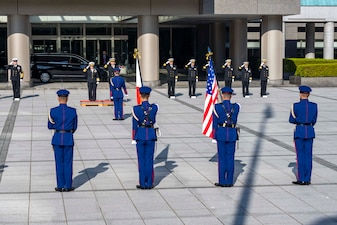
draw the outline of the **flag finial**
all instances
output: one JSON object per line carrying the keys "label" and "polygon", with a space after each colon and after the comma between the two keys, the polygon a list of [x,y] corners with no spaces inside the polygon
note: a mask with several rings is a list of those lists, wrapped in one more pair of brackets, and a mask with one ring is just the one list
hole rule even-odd
{"label": "flag finial", "polygon": [[138,58],[142,58],[140,56],[139,50],[136,48],[135,47],[133,55],[134,59]]}
{"label": "flag finial", "polygon": [[206,60],[210,60],[209,59],[213,54],[213,53],[209,47],[208,48],[208,52],[206,54]]}

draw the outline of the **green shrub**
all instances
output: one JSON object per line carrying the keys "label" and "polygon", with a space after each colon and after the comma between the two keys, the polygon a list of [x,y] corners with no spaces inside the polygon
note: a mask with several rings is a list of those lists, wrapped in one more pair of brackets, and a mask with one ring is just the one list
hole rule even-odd
{"label": "green shrub", "polygon": [[[333,70],[337,70],[337,60],[330,60],[317,58],[317,59],[295,58],[288,58],[284,59],[284,72],[289,73],[294,73],[295,76],[312,77],[336,76],[337,76],[337,73]],[[304,68],[307,67],[309,68]]]}
{"label": "green shrub", "polygon": [[308,77],[337,77],[337,61],[336,63],[332,63],[326,64],[328,63],[314,64],[304,64],[297,66],[296,73],[295,71],[295,76]]}

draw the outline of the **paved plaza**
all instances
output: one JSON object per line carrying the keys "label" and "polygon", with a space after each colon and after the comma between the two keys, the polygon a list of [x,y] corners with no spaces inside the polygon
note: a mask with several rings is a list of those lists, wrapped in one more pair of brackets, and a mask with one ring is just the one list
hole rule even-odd
{"label": "paved plaza", "polygon": [[[235,160],[235,185],[230,188],[221,188],[213,185],[217,180],[217,165],[216,144],[212,144],[211,139],[201,134],[205,87],[198,87],[196,100],[188,98],[188,88],[178,85],[176,99],[168,99],[166,85],[156,89],[151,93],[150,102],[160,104],[157,119],[162,135],[158,140],[155,155],[155,188],[151,190],[137,190],[138,178],[136,146],[131,144],[131,108],[135,103],[135,88],[133,83],[127,83],[129,94],[125,102],[125,121],[113,121],[113,107],[80,107],[80,100],[87,99],[86,82],[76,83],[62,83],[41,84],[22,90],[22,100],[12,101],[12,91],[4,88],[0,90],[0,125],[2,129],[0,140],[0,225],[101,225],[110,224],[137,225],[143,224],[177,225],[181,224],[194,225],[204,224],[253,225],[328,225],[337,224],[337,88],[314,88],[310,99],[318,104],[319,111],[314,149],[312,184],[308,186],[293,185],[292,181],[296,180],[296,158],[292,139],[293,125],[288,123],[290,105],[299,99],[298,90],[295,86],[287,86],[271,87],[267,90],[270,94],[268,98],[259,98],[259,87],[249,88],[253,95],[248,99],[242,97],[240,84],[234,88],[237,95],[233,96],[232,101],[242,104],[238,122],[241,128],[241,133]],[[76,189],[72,192],[62,193],[53,191],[56,185],[55,168],[52,148],[50,143],[52,134],[47,128],[47,116],[50,108],[58,105],[56,91],[60,87],[69,89],[71,93],[68,105],[77,108],[79,126],[75,136],[73,185]],[[108,99],[108,83],[101,83],[97,93],[98,99]]]}

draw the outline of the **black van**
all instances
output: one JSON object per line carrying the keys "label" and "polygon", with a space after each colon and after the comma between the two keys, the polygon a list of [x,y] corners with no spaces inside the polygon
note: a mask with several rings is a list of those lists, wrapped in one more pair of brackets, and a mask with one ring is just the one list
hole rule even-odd
{"label": "black van", "polygon": [[[40,79],[44,83],[48,83],[51,79],[60,78],[64,79],[69,78],[80,78],[85,79],[85,73],[83,73],[83,69],[88,66],[89,61],[81,56],[75,54],[61,53],[36,53],[31,56],[31,70],[32,78]],[[98,72],[100,76],[101,81],[105,81],[107,79],[107,75],[106,71],[102,70],[101,68],[97,67]]]}

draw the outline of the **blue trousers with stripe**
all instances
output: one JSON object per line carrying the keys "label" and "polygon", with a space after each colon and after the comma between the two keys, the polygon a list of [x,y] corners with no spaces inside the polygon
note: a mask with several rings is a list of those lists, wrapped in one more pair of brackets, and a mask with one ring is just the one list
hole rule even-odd
{"label": "blue trousers with stripe", "polygon": [[234,157],[236,141],[232,142],[222,141],[217,140],[218,160],[218,172],[219,184],[224,185],[231,185],[233,184],[234,174]]}
{"label": "blue trousers with stripe", "polygon": [[313,139],[304,139],[299,138],[295,139],[295,145],[297,157],[297,166],[298,178],[297,176],[298,181],[309,182],[311,181],[312,165],[312,153]]}
{"label": "blue trousers with stripe", "polygon": [[122,119],[124,118],[123,113],[123,98],[113,98],[114,104],[114,109],[115,119]]}
{"label": "blue trousers with stripe", "polygon": [[57,188],[65,188],[70,189],[72,186],[73,163],[73,146],[64,146],[54,145],[54,152],[56,168]]}
{"label": "blue trousers with stripe", "polygon": [[141,187],[147,188],[151,188],[153,184],[153,175],[154,177],[153,170],[153,162],[155,145],[155,141],[149,141],[139,140],[141,141],[137,141],[137,146],[136,144],[138,159],[139,179],[139,183]]}

